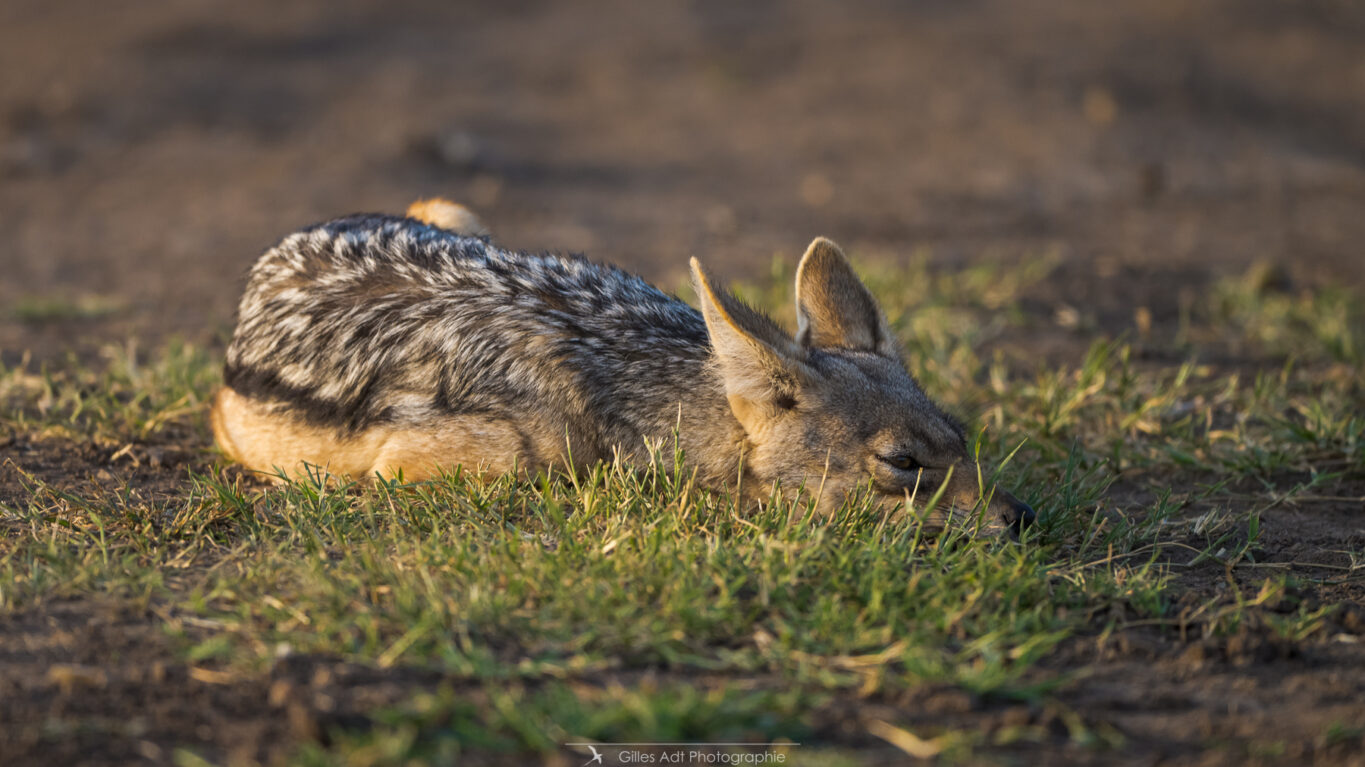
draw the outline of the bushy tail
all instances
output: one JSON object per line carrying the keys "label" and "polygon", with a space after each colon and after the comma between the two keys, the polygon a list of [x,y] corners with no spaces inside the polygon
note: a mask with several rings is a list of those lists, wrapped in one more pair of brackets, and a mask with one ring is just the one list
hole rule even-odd
{"label": "bushy tail", "polygon": [[488,231],[476,215],[464,206],[442,198],[433,198],[415,201],[406,211],[406,216],[430,225],[444,229],[460,235],[481,237],[488,235]]}

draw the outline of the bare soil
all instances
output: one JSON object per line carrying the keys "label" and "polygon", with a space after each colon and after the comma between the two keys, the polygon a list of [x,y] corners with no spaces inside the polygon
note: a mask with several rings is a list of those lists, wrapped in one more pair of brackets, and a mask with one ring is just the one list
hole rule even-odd
{"label": "bare soil", "polygon": [[[675,286],[695,253],[729,276],[761,275],[775,253],[794,257],[814,235],[830,235],[863,256],[897,259],[922,251],[947,264],[1058,253],[1062,264],[1028,305],[1042,319],[1071,306],[1085,321],[1011,340],[1015,356],[1066,359],[1096,331],[1125,332],[1141,306],[1168,327],[1192,293],[1259,260],[1278,264],[1288,285],[1365,284],[1365,9],[1350,0],[1174,2],[772,2],[608,3],[240,2],[230,4],[7,0],[0,11],[0,363],[88,354],[107,341],[137,338],[144,347],[174,335],[221,347],[248,265],[272,241],[301,225],[355,210],[398,211],[416,197],[439,194],[470,203],[508,246],[585,252]],[[1365,595],[1358,580],[1302,597],[1345,606],[1315,642],[1287,644],[1261,624],[1213,641],[1160,627],[1073,640],[1048,666],[1090,669],[1059,691],[1060,711],[931,690],[900,700],[859,700],[829,711],[820,735],[845,744],[879,705],[930,726],[1043,726],[1049,737],[1001,756],[1029,763],[1233,764],[1266,763],[1365,764]],[[179,660],[162,607],[85,600],[8,616],[0,625],[0,763],[33,765],[168,762],[173,744],[196,743],[220,758],[271,759],[295,739],[324,737],[330,722],[362,727],[365,709],[443,680],[416,672],[378,673],[329,658],[292,657],[258,680],[225,684]],[[23,498],[25,471],[73,491],[125,483],[150,497],[171,492],[187,466],[209,467],[207,444],[171,439],[132,462],[112,446],[0,434],[0,501]],[[1357,500],[1273,509],[1257,560],[1313,574],[1365,543],[1365,507]],[[1176,570],[1189,605],[1257,581],[1212,563]],[[1117,729],[1127,740],[1120,753],[1068,746],[1068,716]],[[83,722],[57,740],[43,734],[65,721]],[[896,761],[879,740],[861,745]]]}

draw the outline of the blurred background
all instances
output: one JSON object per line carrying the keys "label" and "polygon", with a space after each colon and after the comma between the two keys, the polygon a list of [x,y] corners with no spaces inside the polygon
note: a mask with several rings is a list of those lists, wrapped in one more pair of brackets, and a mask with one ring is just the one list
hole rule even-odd
{"label": "blurred background", "polygon": [[1061,263],[1034,301],[1041,318],[1063,303],[1079,307],[1098,328],[1123,330],[1141,304],[1159,325],[1178,313],[1182,295],[1262,261],[1288,286],[1365,281],[1365,5],[1355,0],[1245,0],[1105,2],[730,2],[356,2],[4,0],[0,17],[0,362],[13,365],[27,350],[40,360],[135,336],[150,345],[170,335],[222,345],[249,264],[280,236],[312,222],[353,211],[400,211],[418,196],[443,195],[471,205],[506,246],[583,253],[637,270],[670,290],[681,284],[687,258],[696,254],[731,279],[764,275],[775,255],[796,258],[814,235],[830,235],[862,259],[928,258],[950,264],[1055,255]]}

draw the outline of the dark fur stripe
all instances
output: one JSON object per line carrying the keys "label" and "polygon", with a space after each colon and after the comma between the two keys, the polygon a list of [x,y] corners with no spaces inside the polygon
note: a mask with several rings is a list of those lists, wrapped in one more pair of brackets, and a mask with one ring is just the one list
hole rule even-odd
{"label": "dark fur stripe", "polygon": [[283,382],[271,371],[228,364],[224,369],[224,384],[243,396],[266,403],[282,403],[288,405],[290,412],[306,422],[313,424],[353,430],[362,425],[356,422],[360,411],[347,408],[338,402],[319,398],[308,389]]}

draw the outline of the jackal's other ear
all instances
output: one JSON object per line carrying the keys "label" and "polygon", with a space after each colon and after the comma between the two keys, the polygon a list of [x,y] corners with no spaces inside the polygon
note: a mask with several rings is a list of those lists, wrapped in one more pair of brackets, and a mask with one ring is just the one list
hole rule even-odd
{"label": "jackal's other ear", "polygon": [[854,271],[841,250],[833,241],[818,237],[812,242],[798,266],[796,277],[796,298],[798,325],[797,341],[803,346],[814,348],[835,347],[874,352],[892,357],[899,356],[899,347],[877,302]]}
{"label": "jackal's other ear", "polygon": [[804,363],[805,351],[784,331],[769,319],[726,292],[716,289],[714,282],[694,257],[691,261],[692,277],[713,348],[720,366],[731,408],[739,421],[751,434],[779,410],[792,407],[802,381],[813,375]]}

